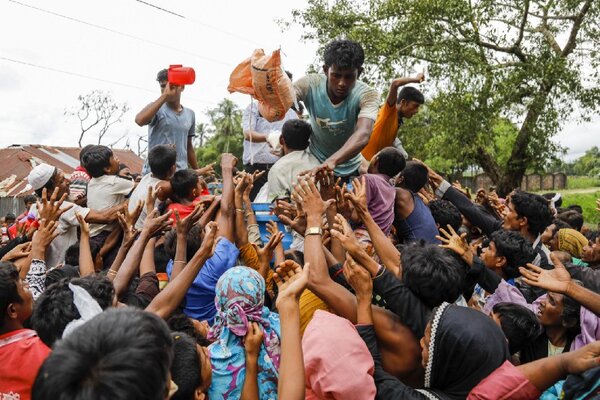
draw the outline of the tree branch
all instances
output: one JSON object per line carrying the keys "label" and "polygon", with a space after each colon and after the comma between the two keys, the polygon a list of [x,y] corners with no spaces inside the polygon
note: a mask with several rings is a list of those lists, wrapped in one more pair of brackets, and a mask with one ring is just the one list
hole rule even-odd
{"label": "tree branch", "polygon": [[578,34],[584,19],[591,6],[593,0],[587,0],[582,7],[581,10],[577,15],[574,21],[567,43],[564,48],[562,52],[562,57],[567,57],[575,48],[577,44],[577,36]]}

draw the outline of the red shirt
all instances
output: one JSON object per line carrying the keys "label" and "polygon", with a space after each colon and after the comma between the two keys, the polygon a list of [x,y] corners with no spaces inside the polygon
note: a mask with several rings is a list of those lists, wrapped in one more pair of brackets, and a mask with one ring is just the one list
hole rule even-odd
{"label": "red shirt", "polygon": [[51,351],[39,338],[35,331],[27,329],[19,329],[0,336],[0,398],[17,398],[18,394],[21,400],[29,400],[31,397],[31,390],[38,371],[45,359],[47,358]]}

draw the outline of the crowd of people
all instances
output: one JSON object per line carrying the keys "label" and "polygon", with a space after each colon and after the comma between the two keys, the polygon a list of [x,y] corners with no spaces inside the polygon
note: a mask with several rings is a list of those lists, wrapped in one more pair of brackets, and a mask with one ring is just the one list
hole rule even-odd
{"label": "crowd of people", "polygon": [[[107,146],[89,145],[80,150],[80,166],[68,178],[61,169],[44,163],[33,167],[27,179],[35,195],[23,197],[27,211],[8,220],[0,253],[0,399],[359,399],[600,399],[600,231],[584,224],[581,207],[563,204],[560,194],[537,195],[516,189],[502,198],[493,190],[479,190],[474,196],[457,182],[450,183],[424,163],[409,156],[396,135],[404,120],[414,116],[426,99],[415,85],[426,79],[424,75],[393,80],[383,106],[376,90],[360,80],[365,55],[357,42],[337,39],[325,47],[323,73],[307,75],[293,83],[298,103],[279,122],[268,122],[251,103],[244,115],[244,160],[227,153],[220,157],[220,192],[211,192],[205,182],[216,174],[214,165],[198,166],[193,150],[194,112],[180,104],[183,87],[169,84],[166,70],[158,73],[161,96],[138,113],[136,123],[148,126],[149,150],[142,175],[134,177]],[[274,219],[265,225],[255,211],[255,203],[270,203]]]}

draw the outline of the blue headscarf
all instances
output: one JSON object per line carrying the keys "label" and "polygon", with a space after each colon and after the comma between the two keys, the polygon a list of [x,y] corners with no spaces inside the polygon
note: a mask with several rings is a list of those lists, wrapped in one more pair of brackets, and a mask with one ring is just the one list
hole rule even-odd
{"label": "blue headscarf", "polygon": [[245,374],[245,350],[243,340],[246,334],[249,322],[259,323],[263,332],[263,340],[258,359],[258,383],[260,400],[277,399],[278,374],[280,355],[280,325],[279,316],[264,306],[265,282],[258,272],[247,267],[238,266],[230,269],[221,276],[216,286],[215,304],[217,311],[215,322],[208,335],[209,339],[217,341],[208,347],[212,366],[212,381],[208,394],[209,399],[238,399],[241,395]]}

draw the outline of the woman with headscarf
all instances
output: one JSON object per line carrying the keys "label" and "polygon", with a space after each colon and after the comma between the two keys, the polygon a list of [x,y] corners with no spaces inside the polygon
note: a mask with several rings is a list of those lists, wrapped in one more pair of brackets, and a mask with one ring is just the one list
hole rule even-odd
{"label": "woman with headscarf", "polygon": [[426,328],[424,336],[421,340],[422,354],[422,363],[425,370],[424,389],[417,390],[409,387],[383,370],[374,329],[371,306],[372,288],[372,281],[368,272],[353,261],[345,263],[344,274],[356,293],[358,306],[357,329],[371,352],[375,363],[375,371],[374,376],[377,389],[377,399],[449,399],[454,400],[465,399],[471,390],[482,380],[503,364],[509,357],[507,341],[502,331],[491,319],[480,312],[469,308],[444,303],[432,311],[432,318]]}
{"label": "woman with headscarf", "polygon": [[251,322],[257,323],[263,333],[263,342],[259,352],[258,363],[258,379],[259,399],[264,400],[277,398],[278,374],[280,359],[280,325],[279,316],[264,306],[265,281],[258,272],[247,267],[238,266],[230,269],[221,276],[217,283],[215,291],[215,304],[217,311],[215,323],[209,332],[208,339],[216,341],[208,347],[212,368],[212,382],[207,395],[211,400],[220,399],[240,399],[246,375],[246,357],[244,338],[248,331],[248,327]]}

